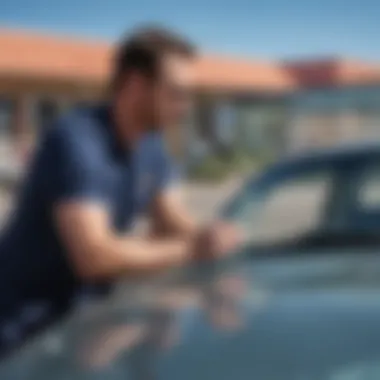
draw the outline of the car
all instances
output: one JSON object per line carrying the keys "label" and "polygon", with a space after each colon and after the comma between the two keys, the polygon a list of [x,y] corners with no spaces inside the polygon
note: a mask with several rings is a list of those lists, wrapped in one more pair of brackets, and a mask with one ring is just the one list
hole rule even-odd
{"label": "car", "polygon": [[164,278],[128,284],[117,295],[77,311],[74,315],[26,346],[12,357],[0,364],[0,379],[24,380],[135,379],[166,379],[235,380],[255,379],[292,380],[296,379],[319,380],[370,380],[380,378],[380,258],[378,252],[357,252],[301,255],[266,258],[253,256],[218,264],[214,263],[184,270]]}
{"label": "car", "polygon": [[311,152],[282,160],[260,174],[249,179],[237,195],[234,195],[224,208],[222,215],[240,224],[251,243],[260,246],[300,247],[304,245],[307,249],[316,245],[344,245],[348,247],[365,244],[379,245],[380,227],[380,144],[364,144],[353,146]]}
{"label": "car", "polygon": [[248,233],[245,243],[236,254],[222,261],[201,263],[157,276],[124,281],[107,299],[88,303],[59,324],[29,342],[19,351],[0,364],[0,378],[25,380],[128,379],[176,379],[223,380],[227,379],[318,380],[370,380],[380,378],[380,258],[376,235],[379,227],[378,188],[380,148],[361,147],[305,155],[284,160],[249,180],[222,208],[220,214],[239,224]]}

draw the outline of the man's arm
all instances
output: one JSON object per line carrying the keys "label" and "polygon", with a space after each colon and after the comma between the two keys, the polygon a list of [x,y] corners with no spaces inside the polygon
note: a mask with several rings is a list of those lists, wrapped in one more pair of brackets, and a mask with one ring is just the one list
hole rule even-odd
{"label": "man's arm", "polygon": [[[158,208],[168,229],[173,229],[176,236],[148,239],[118,235],[111,226],[107,210],[108,198],[107,183],[99,174],[98,154],[92,140],[92,136],[76,133],[76,125],[69,125],[52,129],[42,146],[38,155],[36,170],[40,171],[43,179],[40,185],[44,196],[48,202],[59,237],[66,248],[66,254],[74,272],[85,280],[107,279],[114,278],[124,274],[133,274],[154,271],[186,263],[194,258],[193,254],[201,258],[200,254],[207,251],[207,259],[216,256],[223,256],[226,252],[224,245],[211,243],[205,245],[203,241],[193,234],[193,227],[176,208],[164,207],[170,203],[158,202]],[[163,197],[167,200],[174,199]]]}
{"label": "man's arm", "polygon": [[185,263],[190,259],[191,253],[190,243],[185,238],[145,240],[135,237],[120,236],[114,231],[109,220],[107,183],[99,174],[99,154],[91,136],[81,132],[75,132],[77,125],[59,125],[50,130],[38,150],[35,170],[39,171],[41,180],[40,187],[43,196],[51,207],[50,211],[59,237],[65,248],[65,252],[74,272],[86,279],[114,278],[125,273],[136,273],[156,270]]}
{"label": "man's arm", "polygon": [[189,238],[193,238],[199,231],[199,226],[193,217],[184,205],[182,189],[178,186],[166,190],[160,191],[156,196],[152,203],[150,224],[151,228],[151,235],[154,237],[161,236],[171,236]]}
{"label": "man's arm", "polygon": [[155,271],[169,267],[182,265],[191,260],[190,242],[184,238],[152,239],[144,239],[136,237],[117,236],[109,226],[106,212],[101,206],[94,203],[76,202],[65,202],[56,206],[54,214],[59,233],[67,248],[67,254],[74,270],[80,277],[87,279],[105,279],[114,278],[126,274],[136,274]]}
{"label": "man's arm", "polygon": [[230,226],[217,225],[209,231],[208,235],[201,234],[186,213],[181,214],[181,208],[176,208],[175,198],[162,196],[158,201],[157,207],[160,209],[162,220],[166,228],[166,235],[147,238],[117,235],[110,226],[108,214],[102,204],[87,200],[71,201],[64,201],[56,205],[54,209],[54,215],[59,234],[67,248],[67,255],[75,272],[82,278],[90,280],[116,278],[126,274],[133,275],[152,272],[171,267],[184,265],[195,259],[210,259],[228,254],[235,245],[236,235]]}
{"label": "man's arm", "polygon": [[237,245],[240,240],[238,232],[234,226],[221,221],[216,221],[208,226],[204,226],[196,222],[187,209],[184,204],[183,191],[179,185],[173,181],[173,171],[168,160],[164,161],[162,165],[161,180],[156,190],[156,194],[151,205],[150,216],[151,237],[183,239],[193,243],[197,251],[192,252],[200,259],[213,257],[215,253],[223,255],[233,250]]}

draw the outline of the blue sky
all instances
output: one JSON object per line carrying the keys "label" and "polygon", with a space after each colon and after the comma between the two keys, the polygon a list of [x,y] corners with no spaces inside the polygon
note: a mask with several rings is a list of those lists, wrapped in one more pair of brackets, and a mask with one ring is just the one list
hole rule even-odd
{"label": "blue sky", "polygon": [[268,59],[289,58],[299,58],[336,55],[380,61],[380,1],[376,0],[263,0],[195,0],[189,1],[171,0],[36,0],[0,0],[0,25],[21,27],[72,35],[100,38],[112,41],[125,31],[142,22],[153,21],[165,24],[182,31],[200,45],[203,50]]}

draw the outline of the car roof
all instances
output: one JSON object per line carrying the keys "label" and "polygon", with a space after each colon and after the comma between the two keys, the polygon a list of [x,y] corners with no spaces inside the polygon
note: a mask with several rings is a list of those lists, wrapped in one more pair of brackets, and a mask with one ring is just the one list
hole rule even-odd
{"label": "car roof", "polygon": [[330,162],[339,161],[347,159],[375,156],[380,156],[380,142],[368,142],[348,144],[342,144],[327,148],[311,148],[306,151],[301,151],[297,153],[292,153],[285,156],[281,163],[284,164],[292,164],[315,161],[322,162]]}

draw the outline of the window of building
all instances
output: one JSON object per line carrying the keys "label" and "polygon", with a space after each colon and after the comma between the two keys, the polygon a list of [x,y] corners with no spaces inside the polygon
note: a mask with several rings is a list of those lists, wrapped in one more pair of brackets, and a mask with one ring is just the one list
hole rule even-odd
{"label": "window of building", "polygon": [[203,138],[209,141],[213,141],[215,133],[215,120],[214,105],[211,99],[205,98],[201,98],[197,103],[197,117],[196,115],[197,120],[199,135]]}
{"label": "window of building", "polygon": [[227,146],[231,146],[235,140],[236,124],[237,117],[235,108],[233,104],[228,102],[222,102],[217,106],[216,113],[216,131],[217,137],[221,143]]}
{"label": "window of building", "polygon": [[380,165],[375,165],[367,170],[363,175],[361,184],[360,185],[358,200],[361,209],[368,211],[380,211]]}
{"label": "window of building", "polygon": [[0,97],[0,137],[7,137],[11,135],[12,131],[12,125],[13,123],[15,106],[13,101],[9,99],[2,97]]}
{"label": "window of building", "polygon": [[358,121],[359,128],[360,134],[359,132],[358,138],[365,139],[373,139],[371,138],[380,139],[380,112],[378,108],[371,106],[362,106],[355,109],[356,116]]}
{"label": "window of building", "polygon": [[36,101],[33,112],[34,116],[35,126],[37,133],[40,132],[51,124],[56,118],[60,112],[60,107],[58,102],[54,99],[47,98],[43,98]]}
{"label": "window of building", "polygon": [[212,153],[218,142],[216,133],[215,110],[213,99],[206,97],[202,97],[196,100],[193,111],[193,137],[190,156],[197,157],[196,160],[203,158]]}

